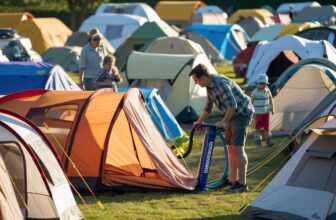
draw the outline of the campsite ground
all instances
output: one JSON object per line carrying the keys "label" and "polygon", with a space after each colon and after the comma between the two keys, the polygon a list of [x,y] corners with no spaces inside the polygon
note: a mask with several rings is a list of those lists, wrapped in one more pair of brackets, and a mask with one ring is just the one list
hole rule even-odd
{"label": "campsite ground", "polygon": [[[79,204],[80,208],[85,214],[85,219],[195,219],[199,218],[214,219],[251,219],[247,217],[240,215],[239,210],[245,205],[253,200],[261,191],[274,175],[275,172],[285,164],[288,158],[283,153],[279,153],[278,155],[251,175],[247,176],[250,189],[249,193],[237,194],[230,194],[224,193],[222,189],[215,190],[203,193],[182,192],[160,191],[130,192],[112,192],[97,195],[98,199],[104,203],[105,209],[101,210],[94,199],[89,196],[84,196],[87,206],[83,205],[78,196],[76,197]],[[249,170],[254,167],[274,152],[279,148],[284,138],[274,138],[275,146],[271,148],[265,147],[256,149],[253,141],[252,128],[250,128],[246,148],[249,160]],[[196,177],[204,132],[199,132],[195,134],[193,151],[185,160],[186,164]],[[215,146],[208,179],[212,180],[220,176],[223,171],[225,158],[223,154],[223,148],[219,146]],[[243,87],[243,78],[234,78],[232,66],[216,66],[217,71],[231,78]],[[187,125],[182,125],[187,134],[190,134],[191,128],[191,124]],[[78,76],[70,73],[71,77],[78,83]],[[270,177],[262,183],[266,176]],[[209,120],[214,122],[216,117]]]}

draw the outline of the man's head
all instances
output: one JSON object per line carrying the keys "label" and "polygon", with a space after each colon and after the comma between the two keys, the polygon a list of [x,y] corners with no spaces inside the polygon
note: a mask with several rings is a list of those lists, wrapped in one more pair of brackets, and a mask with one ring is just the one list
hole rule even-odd
{"label": "man's head", "polygon": [[194,68],[193,68],[189,74],[189,76],[191,76],[195,83],[201,87],[206,87],[210,86],[211,82],[210,73],[207,67],[203,64],[199,64]]}

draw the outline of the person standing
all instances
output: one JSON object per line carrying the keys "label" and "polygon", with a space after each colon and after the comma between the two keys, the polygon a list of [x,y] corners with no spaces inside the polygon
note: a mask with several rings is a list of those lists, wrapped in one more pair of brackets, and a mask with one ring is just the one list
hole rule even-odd
{"label": "person standing", "polygon": [[95,80],[97,74],[102,66],[102,61],[103,59],[107,54],[104,48],[100,46],[101,41],[102,37],[99,33],[92,35],[90,39],[90,42],[83,47],[80,55],[79,68],[79,76],[80,86],[82,89],[89,90],[95,90],[95,84],[94,80]]}
{"label": "person standing", "polygon": [[261,147],[261,141],[262,139],[260,133],[262,129],[265,137],[266,143],[268,147],[274,146],[271,140],[271,136],[269,130],[269,124],[270,112],[274,115],[274,104],[272,95],[267,85],[269,84],[268,80],[268,76],[265,74],[260,74],[257,79],[257,88],[255,88],[251,94],[252,101],[255,111],[255,116],[254,120],[255,128],[255,132],[254,136],[256,144],[256,147]]}
{"label": "person standing", "polygon": [[200,116],[194,125],[201,123],[211,112],[213,108],[213,104],[216,104],[219,110],[224,114],[224,118],[220,121],[216,123],[216,127],[225,127],[225,137],[228,148],[229,156],[229,166],[230,174],[229,179],[225,184],[224,190],[228,192],[237,193],[249,191],[246,180],[246,175],[248,160],[244,147],[247,135],[247,130],[252,118],[254,110],[250,99],[233,80],[218,74],[211,74],[205,65],[199,63],[189,74],[195,83],[201,87],[206,88],[207,92],[207,101],[204,109]]}
{"label": "person standing", "polygon": [[122,79],[119,73],[119,71],[115,65],[115,57],[111,55],[108,55],[104,57],[103,63],[103,67],[99,72],[95,80],[96,87],[97,89],[102,88],[113,88],[115,92],[118,92],[117,87],[117,83],[123,82],[122,81]]}

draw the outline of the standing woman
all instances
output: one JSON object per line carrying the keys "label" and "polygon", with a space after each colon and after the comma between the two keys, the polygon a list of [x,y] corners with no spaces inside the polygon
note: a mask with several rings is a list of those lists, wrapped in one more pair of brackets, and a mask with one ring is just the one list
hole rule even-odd
{"label": "standing woman", "polygon": [[103,59],[107,54],[104,48],[100,47],[102,36],[98,33],[91,36],[89,43],[84,46],[81,52],[79,66],[80,70],[79,71],[79,76],[80,86],[82,89],[89,90],[95,90],[95,79],[97,74],[102,66],[102,61]]}

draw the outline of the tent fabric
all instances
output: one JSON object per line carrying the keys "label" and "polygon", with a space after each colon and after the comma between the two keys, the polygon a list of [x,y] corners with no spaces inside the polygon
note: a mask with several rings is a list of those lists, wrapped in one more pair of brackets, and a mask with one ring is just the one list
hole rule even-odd
{"label": "tent fabric", "polygon": [[24,12],[20,13],[0,13],[0,27],[4,27],[9,28],[7,27],[14,28],[19,24],[24,21],[27,20],[34,18],[34,17],[31,13],[27,12]]}
{"label": "tent fabric", "polygon": [[[82,219],[83,215],[78,208],[66,177],[63,172],[54,150],[50,144],[35,126],[30,122],[13,114],[6,111],[1,111],[0,116],[1,141],[0,146],[0,153],[6,165],[13,180],[16,184],[28,207],[28,211],[23,207],[25,218],[32,219],[50,219],[54,218],[67,219]],[[23,206],[22,199],[19,205]],[[17,199],[21,198],[18,194]]]}
{"label": "tent fabric", "polygon": [[160,1],[155,5],[155,10],[161,19],[165,20],[168,24],[173,25],[182,26],[187,25],[193,14],[198,8],[205,5],[206,4],[201,1]]}
{"label": "tent fabric", "polygon": [[[243,214],[256,217],[262,218],[283,219],[281,220],[292,219],[332,219],[335,217],[336,207],[335,195],[334,194],[336,188],[335,173],[335,166],[336,162],[334,145],[335,141],[336,120],[334,119],[316,128],[325,134],[312,132],[303,144],[260,194],[247,208]],[[330,159],[320,155],[327,152],[334,152]],[[327,125],[328,129],[323,128]]]}
{"label": "tent fabric", "polygon": [[197,14],[193,14],[192,18],[191,19],[191,23],[211,24],[226,24],[227,15],[223,13],[199,13]]}
{"label": "tent fabric", "polygon": [[255,17],[258,19],[265,25],[273,24],[274,23],[272,19],[273,15],[271,12],[265,9],[240,9],[233,13],[228,19],[228,23],[233,24],[234,24],[240,21],[242,18]]}
{"label": "tent fabric", "polygon": [[[196,183],[194,178],[178,160],[156,128],[146,111],[143,97],[138,89],[132,89],[126,93],[116,93],[109,89],[103,89],[95,92],[89,91],[74,92],[70,91],[32,91],[17,93],[0,99],[2,109],[10,109],[14,106],[20,106],[15,111],[33,121],[44,133],[52,144],[56,144],[54,137],[58,139],[62,148],[67,151],[70,157],[82,175],[88,182],[93,190],[98,190],[102,187],[136,187],[160,189],[175,189],[190,190],[194,188]],[[69,163],[68,158],[59,150],[59,154],[65,171],[72,182],[77,189],[86,189],[80,181],[79,175]]]}
{"label": "tent fabric", "polygon": [[110,13],[121,14],[125,14],[136,15],[142,17],[146,19],[150,22],[162,20],[160,18],[154,10],[148,5],[144,3],[104,3],[106,4],[101,4],[97,9],[95,14]]}
{"label": "tent fabric", "polygon": [[70,72],[68,71],[75,73],[79,71],[79,61],[80,53],[82,48],[81,47],[73,46],[67,46],[63,47],[52,47],[42,54],[43,61],[54,65],[60,65],[65,71]]}
{"label": "tent fabric", "polygon": [[304,60],[292,66],[284,72],[275,84],[275,90],[280,90],[274,98],[275,107],[276,113],[270,117],[270,129],[273,134],[289,134],[298,128],[322,101],[326,99],[331,92],[335,89],[336,77],[335,64],[325,59],[310,59]]}
{"label": "tent fabric", "polygon": [[54,66],[50,64],[44,63],[18,62],[8,62],[6,63],[0,63],[0,94],[4,95],[20,91],[40,88],[44,89],[57,90],[81,90],[76,84],[67,74],[60,66]]}
{"label": "tent fabric", "polygon": [[289,15],[287,14],[275,14],[273,17],[274,22],[277,23],[287,25],[291,23],[292,21]]}
{"label": "tent fabric", "polygon": [[287,50],[291,50],[301,59],[313,58],[317,58],[321,57],[326,58],[333,62],[336,62],[336,51],[330,43],[325,41],[312,41],[308,40],[295,36],[287,35],[283,37],[271,42],[263,41],[259,42],[255,50],[252,58],[248,68],[246,76],[248,85],[253,87],[256,83],[256,80],[259,74],[267,72],[272,61],[282,52]]}
{"label": "tent fabric", "polygon": [[116,65],[120,70],[126,62],[129,55],[133,50],[140,51],[144,50],[147,44],[156,39],[162,37],[177,37],[178,33],[168,25],[168,24],[161,20],[157,21],[147,22],[136,30],[133,34],[129,36],[125,42],[121,45],[115,53],[116,59]]}
{"label": "tent fabric", "polygon": [[238,25],[213,25],[197,24],[193,24],[193,25],[186,27],[184,31],[190,31],[199,34],[207,39],[220,51],[224,58],[228,60],[232,60],[234,56],[242,50],[246,48],[247,43],[249,39],[244,30]]}
{"label": "tent fabric", "polygon": [[96,14],[98,15],[93,15],[84,20],[81,25],[79,29],[80,32],[87,32],[96,27],[105,37],[109,41],[113,48],[117,49],[128,37],[142,25],[146,22],[146,19],[142,17],[134,15],[122,14]]}
{"label": "tent fabric", "polygon": [[284,3],[280,5],[279,6],[276,11],[278,13],[289,13],[291,9],[296,13],[302,10],[306,7],[317,7],[322,6],[317,2],[294,2],[290,3]]}
{"label": "tent fabric", "polygon": [[[157,89],[153,88],[140,88],[146,102],[146,109],[152,120],[159,131],[166,141],[170,141],[175,139],[185,134],[185,133],[176,120],[164,102],[159,94]],[[128,88],[118,88],[118,92],[125,92],[129,90]]]}
{"label": "tent fabric", "polygon": [[196,14],[211,13],[223,13],[226,15],[224,15],[227,19],[227,17],[226,13],[221,9],[218,6],[214,5],[206,5],[198,7],[198,9],[193,13]]}
{"label": "tent fabric", "polygon": [[0,63],[5,62],[9,62],[8,58],[4,55],[1,49],[0,50]]}
{"label": "tent fabric", "polygon": [[198,44],[190,40],[182,38],[183,37],[160,37],[148,45],[144,52],[148,53],[167,54],[195,54],[193,55],[201,54],[205,54],[205,53],[202,47]]}
{"label": "tent fabric", "polygon": [[138,52],[133,52],[130,56],[127,63],[126,72],[122,73],[125,82],[131,83],[131,86],[150,88],[159,88],[159,93],[171,111],[178,121],[183,122],[189,121],[197,119],[203,110],[206,99],[206,90],[195,85],[193,81],[188,74],[197,64],[202,63],[207,66],[211,73],[216,73],[216,71],[204,54],[199,54],[195,55],[191,54],[187,55],[167,54],[144,53]]}
{"label": "tent fabric", "polygon": [[295,34],[298,36],[306,39],[313,40],[325,40],[332,44],[335,48],[336,46],[336,26],[331,26],[327,27],[325,26],[323,27],[318,27],[302,30],[299,32]]}
{"label": "tent fabric", "polygon": [[63,22],[56,18],[33,18],[24,21],[18,24],[15,28],[21,36],[25,37],[30,38],[34,50],[41,54],[51,47],[64,46],[67,39],[72,33],[72,32]]}
{"label": "tent fabric", "polygon": [[328,25],[334,24],[334,23],[336,19],[336,7],[333,5],[322,5],[324,6],[312,7],[306,7],[295,15],[293,18],[293,22],[310,22],[314,21],[319,22],[323,24],[330,24]]}

